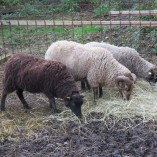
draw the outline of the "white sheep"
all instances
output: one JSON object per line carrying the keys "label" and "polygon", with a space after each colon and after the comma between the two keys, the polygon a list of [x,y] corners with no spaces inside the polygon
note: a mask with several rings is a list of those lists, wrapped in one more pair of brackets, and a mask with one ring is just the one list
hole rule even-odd
{"label": "white sheep", "polygon": [[50,60],[55,60],[60,62],[66,65],[69,70],[70,70],[76,81],[82,80],[86,78],[94,93],[94,101],[96,97],[97,99],[98,87],[100,87],[100,91],[99,96],[101,97],[103,93],[102,92],[102,86],[105,86],[114,87],[119,90],[119,91],[124,99],[129,99],[133,86],[135,79],[135,75],[131,73],[128,69],[115,60],[111,54],[106,50],[105,52],[103,48],[100,48],[88,47],[82,44],[71,41],[70,41],[62,40],[64,41],[53,42],[46,52],[45,57],[45,59]]}
{"label": "white sheep", "polygon": [[[139,78],[145,78],[150,82],[157,82],[157,69],[155,65],[142,58],[136,50],[132,48],[128,47],[120,47],[107,43],[101,42],[103,43],[95,42],[92,42],[85,44],[86,46],[99,47],[104,48],[111,52],[114,58],[120,63],[126,67]],[[105,49],[104,51],[106,51]]]}

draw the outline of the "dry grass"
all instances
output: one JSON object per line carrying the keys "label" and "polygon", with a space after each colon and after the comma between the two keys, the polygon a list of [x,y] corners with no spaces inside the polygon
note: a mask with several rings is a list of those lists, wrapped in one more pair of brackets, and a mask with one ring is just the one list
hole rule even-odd
{"label": "dry grass", "polygon": [[[63,100],[57,99],[57,106],[62,112],[58,114],[51,114],[47,98],[40,94],[31,94],[26,92],[24,93],[26,100],[32,108],[31,110],[27,110],[23,109],[22,104],[14,93],[7,97],[6,106],[6,111],[0,113],[0,140],[3,141],[7,139],[16,141],[23,137],[31,138],[33,136],[38,136],[35,132],[40,129],[45,128],[51,125],[56,125],[54,124],[60,122],[63,124],[71,120],[76,122],[81,123],[76,116],[74,116],[70,110],[64,106]],[[87,91],[83,94],[85,94],[84,103],[82,110],[84,116],[83,121],[86,124],[92,121],[104,121],[108,120],[111,115],[115,117],[115,122],[121,119],[126,118],[130,120],[136,116],[140,116],[143,117],[143,121],[153,120],[157,118],[157,87],[151,87],[148,82],[142,81],[138,81],[136,84],[130,101],[123,101],[119,93],[109,89],[104,89],[104,94],[103,98],[99,99],[95,105],[92,100],[93,96],[92,92]],[[0,72],[2,79],[2,72],[3,66]],[[0,86],[0,90],[3,88]]]}
{"label": "dry grass", "polygon": [[93,95],[88,93],[86,99],[86,105],[84,105],[83,111],[85,111],[84,115],[86,115],[90,113],[91,112],[100,112],[104,114],[104,117],[102,117],[102,120],[109,116],[109,115],[113,115],[120,118],[131,118],[137,116],[142,116],[144,120],[147,120],[157,118],[157,87],[155,86],[153,87],[149,85],[149,83],[142,80],[141,80],[137,82],[133,91],[130,101],[126,101],[122,100],[120,95],[119,94],[119,93],[109,89],[106,89],[106,91],[104,91],[105,95],[101,100],[100,98],[97,102],[97,105],[93,105],[91,101],[89,101],[92,96]]}

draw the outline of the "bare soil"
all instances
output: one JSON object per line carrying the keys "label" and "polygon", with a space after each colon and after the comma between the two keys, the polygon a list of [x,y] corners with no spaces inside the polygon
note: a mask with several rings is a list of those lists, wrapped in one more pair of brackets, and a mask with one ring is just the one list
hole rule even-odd
{"label": "bare soil", "polygon": [[73,121],[69,121],[68,123],[62,123],[56,120],[52,120],[51,125],[46,128],[42,128],[36,132],[36,136],[35,136],[30,139],[23,137],[19,140],[17,142],[6,140],[4,142],[0,142],[0,156],[3,157],[22,157],[20,156],[27,157],[51,156],[60,157],[62,156],[73,157],[109,157],[153,157],[157,156],[157,133],[156,135],[157,127],[157,122],[150,121],[146,123],[143,123],[141,117],[137,117],[128,124],[128,120],[126,119],[120,120],[115,122],[114,117],[112,117],[105,121],[90,121],[86,124],[79,124]]}

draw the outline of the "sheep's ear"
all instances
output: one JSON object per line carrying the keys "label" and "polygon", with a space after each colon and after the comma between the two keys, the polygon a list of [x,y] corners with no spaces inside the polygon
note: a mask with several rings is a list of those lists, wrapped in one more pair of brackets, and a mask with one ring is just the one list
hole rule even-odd
{"label": "sheep's ear", "polygon": [[137,81],[137,78],[135,74],[133,73],[131,73],[134,83]]}

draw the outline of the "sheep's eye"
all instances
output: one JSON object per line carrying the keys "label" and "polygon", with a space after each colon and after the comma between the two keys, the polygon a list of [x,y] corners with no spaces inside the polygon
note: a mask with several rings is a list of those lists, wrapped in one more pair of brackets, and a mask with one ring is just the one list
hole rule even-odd
{"label": "sheep's eye", "polygon": [[152,75],[152,73],[150,72],[147,74]]}

